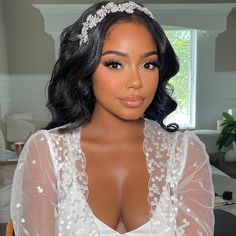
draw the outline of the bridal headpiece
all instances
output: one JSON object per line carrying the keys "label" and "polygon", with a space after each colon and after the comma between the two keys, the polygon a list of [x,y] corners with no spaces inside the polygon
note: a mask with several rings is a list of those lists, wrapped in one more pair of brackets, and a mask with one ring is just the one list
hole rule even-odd
{"label": "bridal headpiece", "polygon": [[88,40],[88,31],[93,28],[97,26],[97,24],[101,22],[108,14],[112,13],[121,12],[125,12],[129,14],[133,14],[135,9],[145,13],[146,14],[150,17],[154,19],[153,15],[148,9],[137,4],[135,2],[129,1],[129,2],[117,4],[112,2],[108,3],[100,8],[94,15],[90,14],[87,18],[85,22],[83,22],[83,26],[80,34],[76,37],[80,39],[80,45],[87,42]]}

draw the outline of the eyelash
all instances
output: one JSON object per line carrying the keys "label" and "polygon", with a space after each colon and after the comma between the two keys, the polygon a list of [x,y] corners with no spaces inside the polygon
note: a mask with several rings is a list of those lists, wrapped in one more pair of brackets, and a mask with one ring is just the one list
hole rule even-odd
{"label": "eyelash", "polygon": [[[143,66],[145,69],[145,65],[150,65],[154,67],[148,70],[152,70],[159,67],[159,61],[149,61],[151,62],[146,62]],[[148,69],[147,67],[146,69]]]}
{"label": "eyelash", "polygon": [[[104,66],[107,67],[109,67],[111,69],[117,70],[121,68],[123,67],[122,62],[121,62],[118,60],[108,60],[104,62]],[[159,67],[159,61],[155,61],[157,60],[154,61],[146,62],[143,66],[144,69],[146,65],[150,65],[154,67],[150,69],[147,68],[145,69],[152,70]],[[118,68],[119,66],[120,68]]]}
{"label": "eyelash", "polygon": [[114,60],[110,59],[112,60],[108,60],[104,62],[104,66],[109,67],[111,69],[121,69],[113,66],[118,66],[123,67],[121,62],[118,60]]}

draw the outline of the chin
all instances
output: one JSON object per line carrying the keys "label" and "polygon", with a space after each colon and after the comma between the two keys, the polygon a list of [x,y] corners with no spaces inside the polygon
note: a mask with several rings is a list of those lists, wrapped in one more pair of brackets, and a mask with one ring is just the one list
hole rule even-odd
{"label": "chin", "polygon": [[119,118],[127,121],[133,121],[138,120],[142,118],[144,113],[139,114],[135,113],[137,114],[128,114],[118,115]]}

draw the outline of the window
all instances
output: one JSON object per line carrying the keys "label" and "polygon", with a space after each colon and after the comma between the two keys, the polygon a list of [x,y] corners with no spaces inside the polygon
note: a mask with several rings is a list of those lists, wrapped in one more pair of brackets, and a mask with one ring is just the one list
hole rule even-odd
{"label": "window", "polygon": [[196,37],[197,35],[196,30],[182,29],[178,29],[176,30],[167,30],[165,31],[179,59],[180,69],[178,73],[175,77],[171,78],[169,82],[174,88],[174,92],[172,96],[176,101],[178,105],[177,109],[167,117],[165,123],[175,122],[175,123],[179,124],[180,128],[195,128],[196,104],[196,50],[197,46],[196,42]]}

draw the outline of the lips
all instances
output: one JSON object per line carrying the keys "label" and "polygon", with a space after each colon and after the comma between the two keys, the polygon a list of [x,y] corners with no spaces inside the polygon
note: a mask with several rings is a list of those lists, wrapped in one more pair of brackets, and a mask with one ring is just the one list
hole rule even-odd
{"label": "lips", "polygon": [[140,96],[126,96],[128,97],[119,98],[119,101],[124,105],[129,108],[136,108],[142,105],[144,101],[144,97]]}

